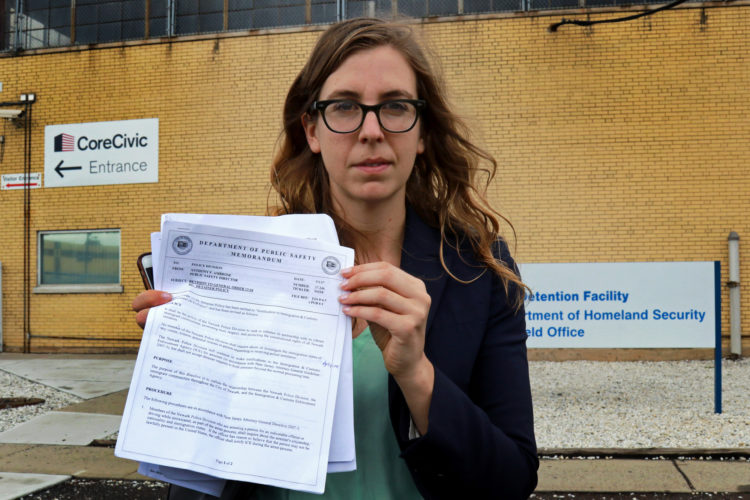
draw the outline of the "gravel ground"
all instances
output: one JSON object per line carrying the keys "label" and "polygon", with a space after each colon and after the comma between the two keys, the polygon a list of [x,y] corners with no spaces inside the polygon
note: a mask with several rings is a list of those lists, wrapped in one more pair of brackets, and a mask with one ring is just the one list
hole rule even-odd
{"label": "gravel ground", "polygon": [[19,500],[130,500],[134,499],[143,500],[163,500],[167,498],[167,484],[154,481],[78,479],[71,479],[50,488],[20,497]]}
{"label": "gravel ground", "polygon": [[8,430],[35,417],[66,406],[83,401],[82,399],[67,393],[20,377],[0,369],[0,398],[13,398],[20,397],[45,399],[44,403],[4,409],[0,410],[0,433]]}
{"label": "gravel ground", "polygon": [[[167,487],[164,483],[140,481],[102,480],[72,479],[66,482],[45,490],[21,497],[19,500],[127,500],[135,499],[144,500],[165,500],[167,493]],[[750,499],[750,495],[745,493],[603,493],[533,493],[530,498],[536,500],[567,500],[571,499],[584,500],[741,500]]]}
{"label": "gravel ground", "polygon": [[[712,361],[646,362],[601,362],[579,361],[529,363],[534,402],[537,439],[539,448],[750,448],[750,359],[723,362],[723,414],[714,414],[714,374]],[[74,478],[49,489],[25,496],[21,500],[123,500],[127,499],[156,500],[166,498],[166,484],[153,481],[94,480]],[[0,433],[38,415],[81,401],[76,397],[0,370],[0,397],[32,397],[45,399],[43,404],[0,410]],[[652,493],[539,493],[531,495],[534,500],[750,500],[750,493],[706,493],[684,494]]]}
{"label": "gravel ground", "polygon": [[[536,436],[539,448],[736,448],[750,448],[750,359],[723,361],[723,414],[714,414],[714,374],[712,361],[626,362],[567,361],[563,362],[530,362],[530,374],[534,403]],[[0,370],[0,397],[34,397],[46,400],[43,404],[0,410],[0,433],[36,416],[81,401],[77,397]]]}
{"label": "gravel ground", "polygon": [[694,449],[737,448],[750,448],[750,359],[723,361],[722,371],[723,387],[723,414],[714,414],[714,361],[614,362],[570,361],[562,362],[533,362],[529,364],[534,405],[536,439],[539,448],[690,448]]}

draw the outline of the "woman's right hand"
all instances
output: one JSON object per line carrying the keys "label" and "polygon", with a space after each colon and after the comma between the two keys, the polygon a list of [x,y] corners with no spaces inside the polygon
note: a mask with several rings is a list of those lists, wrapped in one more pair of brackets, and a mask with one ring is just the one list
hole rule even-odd
{"label": "woman's right hand", "polygon": [[172,295],[167,292],[156,290],[146,290],[138,295],[133,301],[132,306],[133,310],[136,311],[136,323],[142,328],[144,328],[149,310],[152,307],[164,304],[172,300]]}

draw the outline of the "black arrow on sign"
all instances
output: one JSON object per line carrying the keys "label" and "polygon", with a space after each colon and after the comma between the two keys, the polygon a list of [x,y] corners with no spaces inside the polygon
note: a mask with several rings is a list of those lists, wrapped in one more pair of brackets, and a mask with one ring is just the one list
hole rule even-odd
{"label": "black arrow on sign", "polygon": [[64,178],[62,171],[69,170],[80,170],[83,168],[80,166],[74,166],[62,167],[63,163],[62,159],[55,168],[55,172],[62,178]]}

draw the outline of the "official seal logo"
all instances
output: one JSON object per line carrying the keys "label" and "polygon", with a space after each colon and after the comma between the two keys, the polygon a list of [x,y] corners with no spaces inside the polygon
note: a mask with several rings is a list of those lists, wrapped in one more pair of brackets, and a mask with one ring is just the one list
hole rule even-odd
{"label": "official seal logo", "polygon": [[184,255],[190,252],[193,246],[192,240],[188,236],[182,235],[174,239],[172,243],[172,247],[175,252],[180,255]]}
{"label": "official seal logo", "polygon": [[328,256],[323,259],[322,264],[322,268],[325,273],[330,275],[334,275],[338,273],[341,269],[341,265],[338,259],[332,256]]}

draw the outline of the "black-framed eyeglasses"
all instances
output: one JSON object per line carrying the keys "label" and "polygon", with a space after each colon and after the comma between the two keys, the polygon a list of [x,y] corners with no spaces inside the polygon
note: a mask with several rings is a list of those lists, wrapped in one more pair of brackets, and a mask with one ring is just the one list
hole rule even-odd
{"label": "black-framed eyeglasses", "polygon": [[353,100],[345,99],[314,101],[310,108],[311,112],[320,111],[326,125],[332,132],[344,134],[354,132],[361,127],[368,112],[373,111],[376,116],[381,127],[385,130],[392,133],[406,133],[414,127],[421,112],[426,105],[426,101],[419,99],[397,99],[385,101],[375,105],[366,105]]}

